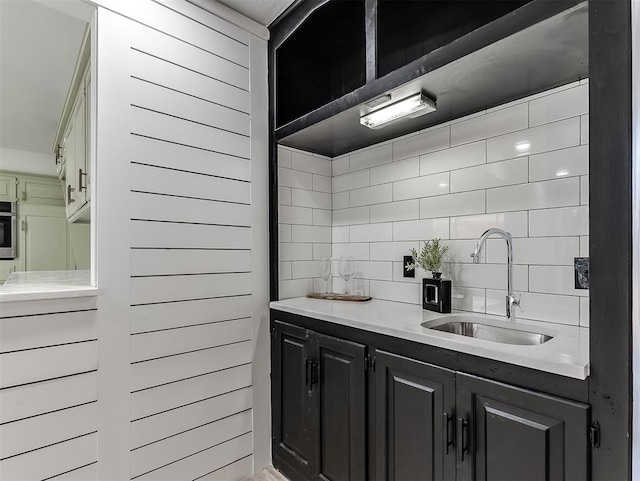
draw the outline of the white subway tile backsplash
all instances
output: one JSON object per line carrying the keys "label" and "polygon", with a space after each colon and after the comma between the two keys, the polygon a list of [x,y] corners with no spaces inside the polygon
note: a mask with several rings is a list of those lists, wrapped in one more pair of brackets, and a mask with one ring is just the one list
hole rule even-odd
{"label": "white subway tile backsplash", "polygon": [[481,236],[483,232],[492,227],[496,227],[510,232],[513,237],[527,237],[527,211],[521,212],[509,212],[457,217],[452,217],[450,221],[450,235],[451,239],[477,239]]}
{"label": "white subway tile backsplash", "polygon": [[569,148],[557,150],[541,154],[533,155],[529,157],[529,181],[533,182],[543,180],[556,179],[562,177],[570,177],[588,174],[589,168],[589,157],[588,146],[577,146]]}
{"label": "white subway tile backsplash", "polygon": [[320,273],[320,261],[296,261],[291,263],[292,265],[292,279],[309,278],[319,277]]}
{"label": "white subway tile backsplash", "polygon": [[289,187],[285,187],[279,186],[278,189],[278,204],[281,205],[291,205],[292,194],[291,191],[292,189]]}
{"label": "white subway tile backsplash", "polygon": [[386,183],[417,177],[420,175],[419,160],[418,156],[407,160],[398,161],[370,169],[370,181],[371,185]]}
{"label": "white subway tile backsplash", "polygon": [[403,256],[411,255],[411,249],[419,249],[419,244],[418,240],[413,242],[371,242],[370,247],[370,259],[378,261],[397,261],[402,262]]}
{"label": "white subway tile backsplash", "polygon": [[350,169],[349,168],[349,156],[348,155],[333,159],[332,164],[332,177],[334,177],[345,174],[349,173]]}
{"label": "white subway tile backsplash", "polygon": [[370,207],[370,221],[373,223],[380,222],[399,221],[419,218],[419,199],[414,199],[412,200],[408,200],[384,204],[374,205]]}
{"label": "white subway tile backsplash", "polygon": [[456,216],[485,213],[485,190],[476,191],[444,195],[420,199],[420,218],[430,218]]}
{"label": "white subway tile backsplash", "polygon": [[331,210],[317,209],[313,209],[312,214],[312,221],[313,225],[318,226],[332,226],[332,219]]}
{"label": "white subway tile backsplash", "polygon": [[411,199],[432,196],[436,196],[449,193],[449,172],[419,177],[411,179],[399,181],[393,183],[393,201],[399,201],[407,199]]}
{"label": "white subway tile backsplash", "polygon": [[350,195],[348,190],[343,192],[337,193],[332,194],[332,209],[336,210],[338,209],[349,208],[349,201]]}
{"label": "white subway tile backsplash", "polygon": [[489,139],[487,145],[487,161],[491,162],[550,151],[580,145],[580,119],[575,117],[570,119],[555,122]]}
{"label": "white subway tile backsplash", "polygon": [[292,189],[292,193],[291,202],[293,206],[327,209],[331,210],[331,194],[321,192],[317,192],[309,190]]}
{"label": "white subway tile backsplash", "polygon": [[451,126],[451,145],[454,146],[488,138],[528,128],[528,107],[527,103],[522,103],[506,108],[502,109],[471,119],[455,124]]}
{"label": "white subway tile backsplash", "polygon": [[292,242],[311,242],[309,243],[318,242],[331,243],[331,227],[319,226],[310,226],[292,225]]}
{"label": "white subway tile backsplash", "polygon": [[278,163],[278,167],[282,167],[284,168],[291,169],[291,163],[292,155],[291,150],[280,147],[278,147],[277,152]]}
{"label": "white subway tile backsplash", "polygon": [[392,241],[392,223],[379,223],[377,224],[367,224],[350,226],[350,231],[349,238],[351,242],[369,242]]}
{"label": "white subway tile backsplash", "polygon": [[331,177],[317,174],[312,174],[312,180],[313,190],[321,192],[330,193],[332,192]]}
{"label": "white subway tile backsplash", "polygon": [[[341,257],[346,257],[350,256],[354,258],[354,260],[369,260],[369,243],[355,243],[334,243],[332,249],[332,257],[337,259]],[[337,268],[336,271],[337,274]]]}
{"label": "white subway tile backsplash", "polygon": [[452,287],[451,300],[451,306],[453,310],[460,310],[481,313],[485,313],[486,308],[485,303],[485,290],[481,289],[460,287]]}
{"label": "white subway tile backsplash", "polygon": [[589,205],[589,176],[585,175],[580,178],[580,205]]}
{"label": "white subway tile backsplash", "polygon": [[350,228],[349,224],[344,226],[336,227],[337,226],[332,227],[332,243],[339,243],[350,242]]}
{"label": "white subway tile backsplash", "polygon": [[[542,265],[559,265],[572,266],[574,262],[574,257],[579,257],[580,247],[578,237],[550,237],[544,238],[517,238],[513,240],[513,259],[515,264]],[[487,263],[505,263],[507,256],[506,243],[502,238],[493,238],[487,239],[485,254]]]}
{"label": "white subway tile backsplash", "polygon": [[580,326],[585,327],[589,327],[590,323],[590,299],[585,297],[580,297]]}
{"label": "white subway tile backsplash", "polygon": [[[517,292],[516,295],[521,294],[521,305],[523,312],[517,309],[516,314],[516,319],[526,319],[570,325],[579,325],[579,303],[577,297],[546,294],[541,294],[526,292]],[[497,315],[506,315],[505,309],[506,299],[506,291],[487,290],[486,297],[487,313]]]}
{"label": "white subway tile backsplash", "polygon": [[392,262],[359,261],[354,262],[355,277],[378,280],[385,280],[392,281]]}
{"label": "white subway tile backsplash", "polygon": [[[445,256],[446,262],[461,263],[472,263],[471,253],[473,253],[477,244],[477,239],[470,239],[468,240],[447,240],[442,242],[449,247],[449,249]],[[486,257],[484,254],[481,262],[485,262]]]}
{"label": "white subway tile backsplash", "polygon": [[579,178],[572,178],[538,182],[506,187],[487,189],[487,212],[503,212],[517,210],[523,210],[549,208],[579,205],[580,201],[580,185]]}
{"label": "white subway tile backsplash", "polygon": [[580,142],[582,145],[589,144],[589,114],[581,115],[580,124]]}
{"label": "white subway tile backsplash", "polygon": [[574,270],[573,266],[529,266],[529,291],[543,293],[551,293],[576,296],[588,296],[589,290],[575,289]]}
{"label": "white subway tile backsplash", "polygon": [[517,318],[588,327],[588,292],[573,289],[573,258],[588,255],[588,82],[576,82],[347,154],[333,160],[286,148],[279,148],[280,184],[279,194],[281,205],[279,215],[281,298],[326,289],[319,276],[319,259],[330,255],[334,260],[333,291],[344,292],[344,282],[338,275],[338,257],[350,255],[356,259],[356,276],[349,284],[350,292],[358,291],[382,299],[421,304],[422,278],[431,274],[418,269],[414,278],[403,277],[403,257],[432,237],[440,237],[449,248],[441,269],[445,277],[452,280],[452,309],[505,315],[506,245],[503,239],[489,238],[479,264],[473,264],[470,256],[481,234],[491,226],[510,231],[514,239],[514,290],[522,295],[523,313],[517,311]]}
{"label": "white subway tile backsplash", "polygon": [[336,193],[369,186],[369,170],[364,170],[356,172],[342,175],[332,178],[332,192]]}
{"label": "white subway tile backsplash", "polygon": [[459,192],[510,185],[526,183],[528,176],[528,158],[517,158],[510,160],[477,166],[450,172],[451,192]]}
{"label": "white subway tile backsplash", "polygon": [[314,284],[313,279],[297,279],[293,280],[283,280],[279,282],[279,299],[285,299],[299,297],[303,297],[307,294],[312,293],[314,289]]}
{"label": "white subway tile backsplash", "polygon": [[291,165],[292,169],[327,176],[331,176],[331,162],[329,159],[315,156],[294,150],[292,153],[292,160]]}
{"label": "white subway tile backsplash", "polygon": [[312,174],[279,167],[278,172],[278,185],[281,186],[312,190],[313,185]]}
{"label": "white subway tile backsplash", "polygon": [[431,153],[420,156],[420,175],[426,175],[454,170],[486,163],[486,140],[481,141]]}
{"label": "white subway tile backsplash", "polygon": [[289,224],[279,224],[278,227],[278,239],[280,243],[287,242],[291,242],[291,227],[293,227]]}
{"label": "white subway tile backsplash", "polygon": [[588,85],[582,85],[538,98],[529,102],[529,126],[531,127],[584,114],[588,113],[589,98],[589,89]]}
{"label": "white subway tile backsplash", "polygon": [[588,235],[586,236],[581,236],[580,239],[580,257],[588,257],[589,255],[589,237]]}
{"label": "white subway tile backsplash", "polygon": [[374,298],[404,303],[417,304],[421,303],[421,298],[420,293],[422,285],[410,283],[403,283],[384,281],[370,280],[370,295]]}
{"label": "white subway tile backsplash", "polygon": [[292,269],[291,262],[279,262],[279,267],[278,272],[279,276],[279,280],[282,280],[291,279]]}
{"label": "white subway tile backsplash", "polygon": [[393,142],[393,160],[400,160],[447,148],[450,146],[450,126],[433,130]]}
{"label": "white subway tile backsplash", "polygon": [[286,224],[291,224],[312,225],[312,209],[310,208],[290,206],[281,205],[279,208],[279,222]]}
{"label": "white subway tile backsplash", "polygon": [[313,260],[320,260],[324,257],[331,257],[332,247],[331,243],[313,243]]}
{"label": "white subway tile backsplash", "polygon": [[312,244],[304,243],[283,243],[281,242],[279,246],[279,261],[288,261],[311,260],[313,257],[312,250]]}
{"label": "white subway tile backsplash", "polygon": [[388,144],[365,150],[356,154],[350,155],[350,171],[353,172],[360,170],[377,166],[392,162],[392,144]]}
{"label": "white subway tile backsplash", "polygon": [[393,223],[393,241],[428,240],[434,238],[448,239],[449,235],[449,218],[440,218],[438,219],[429,219],[409,221]]}
{"label": "white subway tile backsplash", "polygon": [[360,206],[384,203],[392,201],[392,184],[382,184],[376,186],[361,188],[363,189],[355,189],[350,191],[350,207],[356,207]]}
{"label": "white subway tile backsplash", "polygon": [[534,237],[559,236],[580,236],[589,234],[589,210],[588,206],[582,206],[578,207],[573,207],[538,210],[533,210],[529,212],[529,236]]}
{"label": "white subway tile backsplash", "polygon": [[366,224],[370,222],[370,217],[369,206],[362,207],[350,208],[334,211],[332,214],[332,222],[333,226],[349,225],[356,224]]}
{"label": "white subway tile backsplash", "polygon": [[[458,264],[452,263],[448,265],[450,277],[453,285],[463,287],[468,287],[492,289],[507,289],[507,268],[506,263],[502,265],[494,264]],[[513,267],[513,282],[514,290],[519,291],[527,291],[528,287],[528,281],[527,277],[528,267],[517,265]]]}

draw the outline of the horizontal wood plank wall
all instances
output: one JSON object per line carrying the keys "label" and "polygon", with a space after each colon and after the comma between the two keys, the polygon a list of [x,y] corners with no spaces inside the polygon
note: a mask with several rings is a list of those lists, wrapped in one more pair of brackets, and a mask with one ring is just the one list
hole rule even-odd
{"label": "horizontal wood plank wall", "polygon": [[251,283],[250,246],[251,234],[249,34],[184,0],[160,0],[153,2],[119,2],[113,9],[139,22],[133,30],[129,54],[130,82],[129,116],[131,153],[130,163],[131,329],[131,477],[143,479],[244,479],[252,474]]}
{"label": "horizontal wood plank wall", "polygon": [[0,314],[0,479],[15,480],[30,479],[96,479],[97,457],[97,339],[96,298],[86,298],[79,302],[74,300],[50,302],[47,310],[38,301],[30,308],[23,303],[9,303]]}

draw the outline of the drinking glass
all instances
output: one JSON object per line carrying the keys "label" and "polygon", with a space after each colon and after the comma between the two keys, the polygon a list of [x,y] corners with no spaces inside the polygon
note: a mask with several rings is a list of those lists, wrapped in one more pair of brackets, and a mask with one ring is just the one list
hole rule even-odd
{"label": "drinking glass", "polygon": [[332,271],[332,267],[331,258],[327,257],[322,257],[321,262],[321,271],[320,273],[321,277],[325,282],[325,294],[328,294],[329,279],[330,279]]}
{"label": "drinking glass", "polygon": [[345,282],[345,294],[348,294],[348,284],[349,280],[354,274],[354,261],[353,257],[348,256],[346,257],[341,257],[339,261],[339,273]]}

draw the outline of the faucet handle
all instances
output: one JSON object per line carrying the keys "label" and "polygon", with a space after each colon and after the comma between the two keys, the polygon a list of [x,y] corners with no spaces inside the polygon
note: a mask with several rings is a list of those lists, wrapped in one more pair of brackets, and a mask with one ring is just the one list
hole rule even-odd
{"label": "faucet handle", "polygon": [[513,298],[512,305],[517,306],[521,313],[522,313],[526,312],[522,309],[521,304],[521,293],[517,294],[517,299],[514,295]]}
{"label": "faucet handle", "polygon": [[479,254],[471,253],[470,256],[473,260],[474,263],[478,263],[483,257]]}

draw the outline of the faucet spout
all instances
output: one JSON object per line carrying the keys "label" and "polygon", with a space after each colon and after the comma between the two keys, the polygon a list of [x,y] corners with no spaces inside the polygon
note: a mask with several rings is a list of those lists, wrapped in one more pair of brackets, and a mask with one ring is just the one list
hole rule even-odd
{"label": "faucet spout", "polygon": [[481,253],[488,237],[492,235],[497,235],[501,237],[506,241],[507,247],[507,293],[505,307],[507,320],[511,321],[515,321],[515,307],[520,305],[520,298],[515,298],[512,287],[513,273],[513,241],[510,233],[498,228],[490,228],[485,231],[478,240],[475,250],[471,255],[473,259],[473,263],[479,263],[481,258]]}

